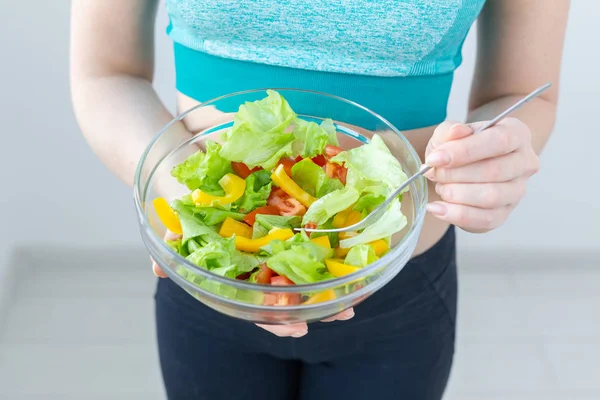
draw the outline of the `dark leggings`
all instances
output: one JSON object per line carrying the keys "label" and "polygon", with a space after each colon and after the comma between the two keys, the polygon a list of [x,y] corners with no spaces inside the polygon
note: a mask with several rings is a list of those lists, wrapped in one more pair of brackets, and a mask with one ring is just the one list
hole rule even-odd
{"label": "dark leggings", "polygon": [[411,260],[394,280],[355,308],[355,316],[352,320],[310,324],[308,335],[299,339],[278,337],[250,323],[224,316],[206,307],[166,278],[159,281],[156,296],[156,315],[159,352],[164,382],[169,400],[218,399],[302,400],[371,399],[441,400],[452,365],[454,351],[457,286],[454,228],[451,227],[441,240],[427,252]]}

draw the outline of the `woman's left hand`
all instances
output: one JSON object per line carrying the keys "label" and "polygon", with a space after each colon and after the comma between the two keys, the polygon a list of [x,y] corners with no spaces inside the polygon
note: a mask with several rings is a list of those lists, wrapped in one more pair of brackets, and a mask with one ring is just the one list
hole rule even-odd
{"label": "woman's left hand", "polygon": [[442,200],[430,203],[427,208],[430,213],[466,231],[480,233],[492,230],[503,224],[525,194],[527,180],[539,170],[539,158],[532,147],[530,130],[527,125],[515,118],[506,118],[494,126],[474,136],[473,132],[486,122],[480,122],[467,125],[445,122],[436,128],[426,150],[426,163],[433,167],[426,175],[431,181],[436,182],[435,189]]}

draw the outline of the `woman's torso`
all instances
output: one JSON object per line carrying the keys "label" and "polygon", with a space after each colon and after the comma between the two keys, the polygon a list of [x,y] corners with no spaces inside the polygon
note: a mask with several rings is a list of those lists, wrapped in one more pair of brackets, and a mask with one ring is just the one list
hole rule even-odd
{"label": "woman's torso", "polygon": [[[453,71],[460,65],[462,44],[471,25],[481,10],[485,0],[322,0],[318,2],[262,0],[166,0],[171,22],[168,31],[175,44],[175,54],[179,112],[212,98],[235,91],[279,85],[316,90],[340,95],[356,101],[383,115],[404,133],[422,159],[429,139],[437,125],[444,120]],[[446,223],[427,214],[415,254],[421,254],[440,239],[448,227]],[[191,117],[183,120],[192,132],[204,123]],[[432,202],[439,198],[430,183],[429,197]],[[298,81],[297,68],[305,72]],[[258,73],[264,65],[271,68]]]}

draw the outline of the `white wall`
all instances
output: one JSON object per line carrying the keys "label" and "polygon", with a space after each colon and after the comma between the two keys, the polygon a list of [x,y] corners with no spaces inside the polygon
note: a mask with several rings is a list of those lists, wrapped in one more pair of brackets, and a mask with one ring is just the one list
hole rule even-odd
{"label": "white wall", "polygon": [[[77,246],[140,246],[130,190],[114,178],[95,157],[79,133],[71,109],[68,80],[69,1],[37,1],[33,10],[30,2],[5,2],[2,8],[2,32],[0,44],[3,54],[0,61],[0,127],[3,139],[0,149],[0,219],[4,228],[0,232],[0,269],[12,246],[54,245]],[[597,98],[600,88],[596,70],[600,64],[600,55],[581,43],[589,43],[600,19],[600,3],[573,1],[563,72],[560,111],[556,131],[543,156],[543,170],[532,182],[529,194],[507,225],[493,233],[480,236],[465,235],[461,236],[463,247],[491,247],[517,245],[572,249],[591,248],[600,242],[600,208],[595,205],[600,195],[598,166],[592,162],[592,151],[600,147],[600,138],[596,121],[600,113],[600,103]],[[157,30],[157,63],[156,88],[172,110],[174,103],[173,74],[171,46],[165,35],[166,15],[161,8]],[[458,71],[450,108],[450,117],[464,118],[467,91],[473,63],[473,39],[472,34],[465,47],[465,63]]]}

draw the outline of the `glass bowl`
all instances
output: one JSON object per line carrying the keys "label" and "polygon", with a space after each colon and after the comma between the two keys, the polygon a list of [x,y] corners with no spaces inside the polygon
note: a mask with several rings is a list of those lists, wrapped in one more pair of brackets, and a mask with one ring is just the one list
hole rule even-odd
{"label": "glass bowl", "polygon": [[[220,141],[220,135],[233,125],[233,116],[241,104],[266,98],[267,88],[236,93],[223,96],[188,109],[165,126],[151,142],[141,157],[134,180],[134,200],[137,211],[142,239],[150,254],[167,275],[184,290],[209,307],[232,317],[257,323],[277,325],[321,320],[358,304],[394,278],[408,262],[416,246],[424,219],[427,194],[425,178],[421,177],[413,182],[402,200],[402,210],[407,219],[407,225],[393,237],[389,251],[375,262],[350,275],[314,284],[282,286],[263,285],[218,276],[191,263],[171,249],[163,240],[167,231],[158,218],[153,206],[153,199],[163,197],[170,201],[190,192],[170,175],[170,170],[199,149],[204,149],[205,140]],[[300,117],[319,123],[328,117],[335,122],[340,148],[347,149],[367,143],[374,134],[379,134],[409,177],[421,167],[421,160],[407,139],[386,120],[364,107],[343,98],[317,92],[292,89],[273,89],[281,94]],[[295,305],[285,305],[292,296],[296,298]],[[267,304],[283,304],[279,305],[265,305],[265,297],[272,299]]]}

